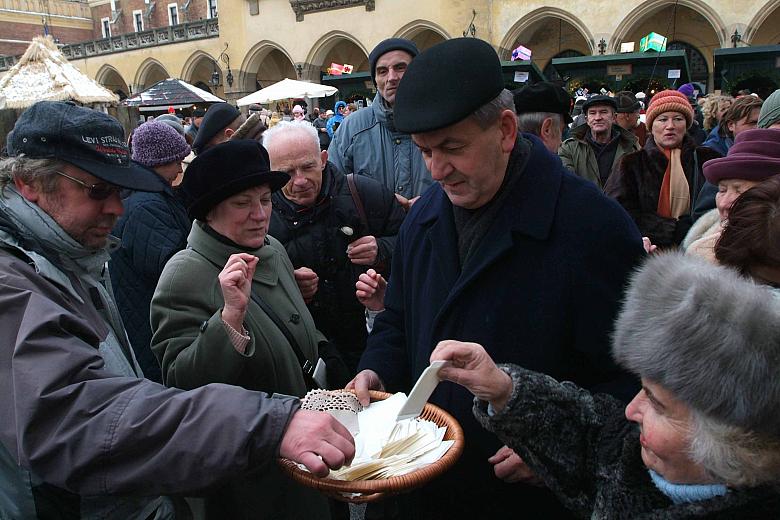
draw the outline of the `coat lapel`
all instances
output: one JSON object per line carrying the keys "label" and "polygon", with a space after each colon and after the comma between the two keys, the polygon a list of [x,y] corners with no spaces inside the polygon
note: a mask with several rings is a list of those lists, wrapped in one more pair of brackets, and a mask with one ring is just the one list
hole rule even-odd
{"label": "coat lapel", "polygon": [[[443,320],[462,292],[478,279],[480,275],[513,249],[517,252],[518,243],[528,239],[542,241],[548,239],[553,223],[562,177],[560,159],[547,152],[540,140],[524,134],[533,144],[531,155],[523,169],[511,173],[521,176],[481,242],[477,251],[459,273],[447,269],[445,275],[450,291],[436,318],[435,327]],[[450,203],[446,200],[447,211],[440,211],[439,219],[428,234],[434,253],[440,257],[443,273],[446,266],[459,266],[457,240]],[[442,226],[434,236],[433,229]]]}

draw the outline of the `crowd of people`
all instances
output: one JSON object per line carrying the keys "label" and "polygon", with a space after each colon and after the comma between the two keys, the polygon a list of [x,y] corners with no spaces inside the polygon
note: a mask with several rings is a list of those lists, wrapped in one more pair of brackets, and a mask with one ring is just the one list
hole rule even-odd
{"label": "crowd of people", "polygon": [[[574,99],[559,85],[543,82],[507,91],[497,53],[488,43],[472,38],[449,39],[422,52],[408,39],[390,38],[379,43],[368,58],[376,96],[365,109],[337,101],[332,114],[296,104],[283,116],[256,105],[243,112],[228,103],[215,103],[185,124],[174,114],[147,120],[126,137],[122,125],[106,114],[67,102],[40,102],[20,114],[0,159],[0,324],[0,480],[0,518],[347,518],[351,514],[380,519],[545,517],[618,518],[772,518],[780,505],[780,282],[780,89],[763,101],[754,95],[698,97],[690,84],[648,95],[624,91]],[[453,469],[421,489],[352,512],[282,475],[274,459],[286,456],[319,476],[350,462],[356,450],[351,434],[327,413],[300,410],[299,399],[314,388],[350,389],[367,405],[369,390],[407,391],[433,360],[449,361],[430,400],[457,418],[466,435],[465,451]]]}

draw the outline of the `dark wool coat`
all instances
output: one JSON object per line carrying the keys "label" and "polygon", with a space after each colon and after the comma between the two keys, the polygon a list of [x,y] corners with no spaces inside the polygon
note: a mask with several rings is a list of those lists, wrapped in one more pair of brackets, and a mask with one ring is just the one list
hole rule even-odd
{"label": "dark wool coat", "polygon": [[692,518],[729,519],[762,519],[777,518],[780,507],[780,492],[767,487],[729,491],[726,495],[696,502],[676,505],[656,487],[642,461],[638,427],[624,417],[624,404],[605,394],[594,395],[568,382],[561,383],[547,376],[515,366],[503,366],[513,379],[514,386],[512,394],[504,410],[490,417],[487,412],[487,403],[476,399],[473,411],[479,422],[517,452],[566,506],[580,518],[605,519],[677,519]]}
{"label": "dark wool coat", "polygon": [[[651,134],[642,150],[625,155],[611,175],[605,187],[605,194],[617,200],[634,220],[643,236],[648,236],[653,244],[663,247],[673,247],[681,243],[692,224],[691,213],[682,216],[678,219],[658,216],[657,209],[661,186],[668,161],[662,151],[658,149]],[[690,137],[686,135],[683,140],[681,161],[689,185],[691,205],[692,209],[698,193],[705,182],[702,172],[703,162],[721,156],[707,147],[695,147]]]}
{"label": "dark wool coat", "polygon": [[[556,156],[548,152],[538,138],[523,133],[533,144],[527,163],[508,174],[521,176],[467,265],[461,268],[451,201],[438,184],[432,186],[412,208],[399,232],[385,304],[387,309],[378,316],[359,369],[376,370],[389,391],[407,391],[429,363],[429,355],[440,340],[451,339],[480,342],[498,362],[511,362],[589,387],[608,388],[626,398],[635,393],[634,381],[627,382],[611,360],[608,337],[628,273],[644,255],[640,234],[626,212],[602,194],[597,186],[566,171]],[[434,514],[458,516],[517,513],[517,497],[527,493],[528,506],[545,492],[528,486],[508,485],[496,479],[487,460],[503,443],[480,427],[471,414],[471,393],[456,384],[441,383],[430,400],[453,414],[463,427],[468,442],[458,466],[433,484],[445,494]]]}
{"label": "dark wool coat", "polygon": [[160,366],[150,348],[152,333],[149,320],[151,300],[161,273],[167,261],[176,253],[185,247],[191,224],[184,205],[178,194],[168,186],[162,193],[135,192],[125,202],[125,211],[118,221],[112,233],[122,240],[122,247],[112,253],[109,270],[117,304],[138,362],[147,378],[157,382],[162,382]]}
{"label": "dark wool coat", "polygon": [[[308,306],[317,327],[339,350],[353,374],[365,346],[366,335],[364,308],[355,295],[355,284],[360,273],[365,272],[369,266],[353,264],[346,254],[347,245],[361,237],[370,235],[377,238],[378,252],[375,268],[382,271],[382,266],[389,266],[397,234],[405,214],[393,193],[374,180],[360,175],[354,176],[357,191],[366,213],[366,222],[361,218],[351,195],[346,177],[328,162],[323,172],[323,181],[318,201],[312,208],[306,208],[289,201],[280,190],[273,194],[273,210],[269,233],[283,244],[295,269],[306,266],[316,272],[319,278],[318,290]],[[349,236],[340,231],[343,226],[352,227],[354,234]]]}

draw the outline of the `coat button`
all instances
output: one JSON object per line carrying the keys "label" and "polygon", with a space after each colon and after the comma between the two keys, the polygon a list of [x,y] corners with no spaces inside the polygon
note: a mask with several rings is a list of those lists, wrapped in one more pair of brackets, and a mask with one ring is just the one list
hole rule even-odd
{"label": "coat button", "polygon": [[395,141],[395,144],[399,145],[401,144],[401,140],[397,138]]}
{"label": "coat button", "polygon": [[203,321],[200,327],[200,331],[201,333],[205,332],[208,326],[208,321]]}
{"label": "coat button", "polygon": [[290,318],[290,322],[297,325],[301,321],[301,317],[299,314],[295,313],[293,314],[292,314]]}

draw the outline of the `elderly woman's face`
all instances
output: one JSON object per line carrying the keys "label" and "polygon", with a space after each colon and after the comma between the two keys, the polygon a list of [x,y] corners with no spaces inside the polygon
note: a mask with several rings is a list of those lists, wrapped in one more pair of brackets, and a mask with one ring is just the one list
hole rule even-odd
{"label": "elderly woman's face", "polygon": [[682,484],[705,483],[710,480],[703,468],[692,461],[689,456],[691,421],[691,412],[687,406],[673,397],[667,390],[644,378],[642,380],[643,388],[625,409],[626,417],[640,426],[641,457],[646,467],[653,470],[670,482]]}
{"label": "elderly woman's face", "polygon": [[268,229],[271,212],[271,189],[266,185],[245,190],[223,201],[212,209],[207,216],[206,221],[217,232],[244,247],[251,248],[258,248],[263,245]]}
{"label": "elderly woman's face", "polygon": [[653,122],[651,130],[656,145],[665,148],[675,148],[680,146],[683,140],[687,127],[687,121],[683,114],[674,111],[670,111],[659,114]]}
{"label": "elderly woman's face", "polygon": [[728,217],[729,211],[736,199],[743,193],[757,184],[758,181],[739,179],[723,179],[718,182],[718,191],[715,198],[716,206],[718,210],[721,221],[725,221]]}

